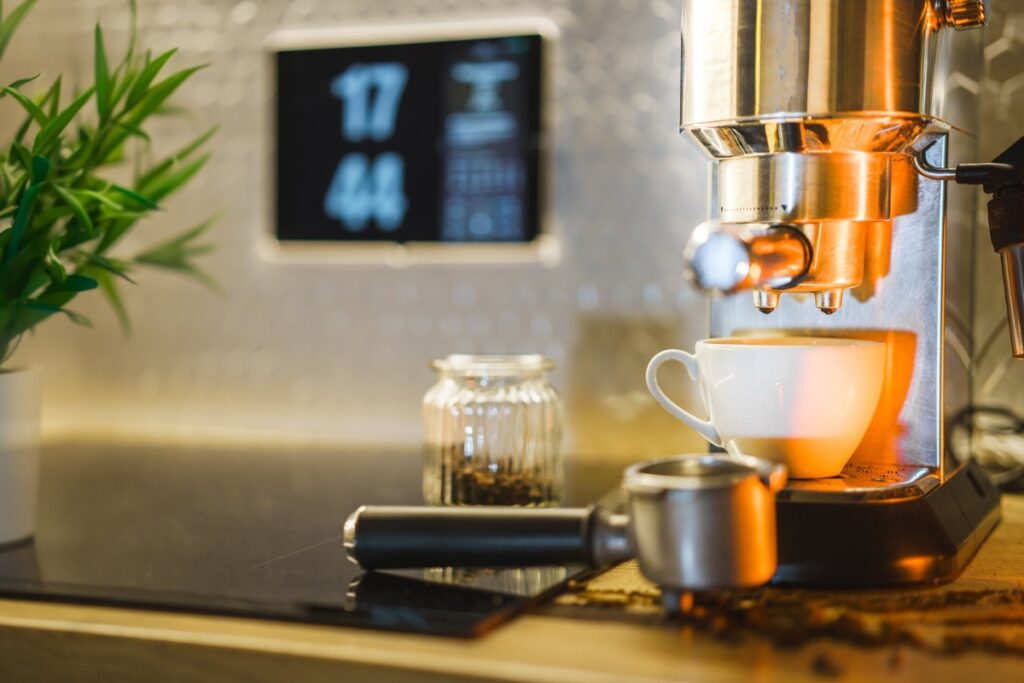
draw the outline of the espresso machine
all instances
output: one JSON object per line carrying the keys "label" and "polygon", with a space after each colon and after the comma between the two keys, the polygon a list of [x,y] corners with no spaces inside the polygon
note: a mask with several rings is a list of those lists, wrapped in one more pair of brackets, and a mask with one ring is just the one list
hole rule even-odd
{"label": "espresso machine", "polygon": [[[866,435],[839,477],[783,481],[742,466],[735,456],[678,456],[633,466],[623,476],[627,516],[604,509],[359,508],[344,522],[344,541],[350,558],[366,569],[493,566],[573,563],[597,567],[638,554],[642,572],[661,585],[667,609],[678,610],[680,592],[773,583],[848,587],[937,582],[956,577],[1000,519],[1000,493],[972,459],[958,459],[949,446],[948,427],[970,400],[970,324],[973,287],[948,275],[972,259],[973,225],[947,225],[947,183],[981,185],[989,195],[989,231],[1003,266],[1013,354],[1024,357],[1024,138],[992,162],[946,166],[952,123],[943,118],[943,54],[955,31],[987,23],[987,0],[683,0],[681,130],[712,162],[711,218],[697,226],[684,255],[688,275],[700,288],[720,294],[710,302],[710,336],[814,336],[865,339],[885,343],[886,359],[881,398]],[[740,485],[756,492],[757,510],[740,504]],[[753,579],[744,572],[752,566],[766,570]]]}
{"label": "espresso machine", "polygon": [[1018,143],[993,163],[946,168],[951,123],[942,120],[944,54],[956,31],[986,24],[989,15],[988,0],[683,0],[682,23],[681,130],[712,162],[711,219],[698,225],[684,255],[688,275],[700,288],[720,293],[710,304],[710,336],[812,335],[871,339],[888,345],[882,399],[864,441],[839,478],[791,481],[777,496],[779,567],[774,580],[805,585],[874,585],[939,581],[956,576],[999,520],[999,493],[976,463],[956,460],[949,451],[947,428],[952,415],[969,402],[969,339],[972,284],[947,280],[948,259],[972,248],[974,236],[970,225],[946,225],[947,181],[984,185],[993,198],[988,207],[993,240],[1003,266],[1014,356],[1024,356],[1021,312],[1024,308],[1024,143]]}

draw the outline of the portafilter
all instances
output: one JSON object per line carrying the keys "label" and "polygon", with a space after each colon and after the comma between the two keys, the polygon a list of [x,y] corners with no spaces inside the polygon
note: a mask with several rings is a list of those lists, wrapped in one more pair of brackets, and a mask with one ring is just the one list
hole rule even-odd
{"label": "portafilter", "polygon": [[771,579],[776,567],[775,495],[787,479],[785,466],[754,457],[711,454],[673,456],[640,463],[625,470],[622,486],[627,495],[628,515],[615,514],[601,507],[554,509],[501,508],[450,508],[362,506],[344,524],[344,542],[349,558],[367,570],[438,567],[493,567],[582,564],[597,568],[637,556],[643,575],[671,592],[757,586]]}

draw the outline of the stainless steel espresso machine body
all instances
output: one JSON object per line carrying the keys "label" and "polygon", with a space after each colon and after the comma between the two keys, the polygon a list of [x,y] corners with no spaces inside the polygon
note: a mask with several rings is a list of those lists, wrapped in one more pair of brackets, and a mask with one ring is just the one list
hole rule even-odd
{"label": "stainless steel espresso machine body", "polygon": [[969,225],[946,226],[946,184],[920,172],[944,166],[950,124],[943,120],[944,47],[955,31],[988,22],[986,0],[683,0],[681,130],[703,150],[714,165],[711,219],[696,228],[685,256],[688,275],[699,287],[735,296],[716,297],[711,304],[711,336],[786,335],[848,336],[886,342],[888,355],[883,397],[867,436],[840,478],[793,481],[778,495],[779,581],[829,585],[859,585],[941,580],[957,574],[999,519],[999,494],[975,465],[952,462],[943,441],[948,419],[970,399],[964,351],[952,347],[947,325],[969,326],[971,283],[946,282],[946,253],[971,248],[974,238]]}

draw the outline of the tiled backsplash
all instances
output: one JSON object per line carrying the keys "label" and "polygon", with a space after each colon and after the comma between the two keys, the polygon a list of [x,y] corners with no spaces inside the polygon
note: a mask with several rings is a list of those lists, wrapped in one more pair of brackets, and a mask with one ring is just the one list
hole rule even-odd
{"label": "tiled backsplash", "polygon": [[[270,430],[368,440],[419,440],[419,400],[434,380],[426,365],[432,358],[455,351],[542,351],[558,361],[554,382],[568,398],[571,425],[600,425],[600,439],[577,436],[577,446],[640,455],[704,446],[646,397],[642,370],[651,353],[670,345],[690,346],[706,332],[704,300],[681,280],[681,254],[689,229],[705,218],[706,162],[678,134],[678,8],[673,1],[380,0],[356,2],[313,0],[141,0],[138,13],[145,43],[156,49],[180,46],[176,63],[210,62],[178,100],[198,113],[193,120],[168,121],[159,139],[178,143],[212,122],[222,123],[212,162],[197,184],[168,205],[166,213],[141,232],[154,236],[193,224],[214,211],[224,215],[214,233],[220,249],[205,262],[223,287],[219,294],[159,273],[139,273],[140,285],[125,294],[135,330],[126,340],[100,298],[76,305],[97,321],[97,330],[82,330],[55,320],[22,345],[20,362],[44,365],[47,375],[45,417],[48,427]],[[510,17],[547,16],[560,27],[555,88],[554,227],[562,248],[558,263],[419,265],[402,268],[389,265],[267,262],[258,253],[259,236],[267,229],[265,205],[271,150],[265,113],[272,93],[263,41],[277,29]],[[3,65],[7,74],[64,69],[89,78],[93,21],[101,18],[113,43],[124,37],[128,4],[122,0],[55,0],[40,4]]]}
{"label": "tiled backsplash", "polygon": [[[192,224],[214,212],[223,215],[214,234],[220,249],[205,262],[222,286],[216,293],[159,273],[139,273],[140,285],[125,293],[135,332],[125,339],[99,297],[78,306],[97,321],[97,330],[83,330],[55,320],[24,342],[19,361],[46,367],[45,421],[50,430],[78,427],[155,430],[263,430],[361,440],[414,441],[419,438],[419,400],[432,381],[428,360],[453,351],[541,351],[559,362],[553,381],[568,399],[570,433],[577,448],[632,457],[703,447],[701,440],[659,410],[643,388],[643,368],[652,353],[667,346],[689,347],[707,332],[705,300],[682,282],[681,253],[690,229],[706,217],[707,163],[678,133],[679,8],[674,0],[176,0],[139,0],[139,18],[145,43],[157,49],[180,46],[177,63],[210,62],[179,99],[196,117],[162,123],[161,146],[172,147],[212,122],[222,123],[212,163],[199,181],[142,232],[153,238]],[[554,102],[554,230],[562,246],[559,262],[398,266],[342,263],[273,263],[262,258],[258,246],[269,219],[266,209],[271,143],[266,113],[272,93],[263,41],[277,29],[510,17],[546,16],[560,27]],[[125,0],[53,0],[39,5],[3,64],[4,77],[63,70],[87,80],[91,69],[92,23],[102,18],[113,44],[124,39],[128,13]],[[995,25],[985,30],[987,74],[981,82],[960,75],[967,91],[979,90],[984,114],[980,143],[989,156],[1021,128],[1024,99],[1024,3],[996,0]],[[1006,344],[1001,337],[982,365],[988,395],[1022,401],[1021,366],[997,372]],[[988,277],[998,269],[987,245],[980,249],[981,331],[993,328],[1002,312],[1002,288]]]}

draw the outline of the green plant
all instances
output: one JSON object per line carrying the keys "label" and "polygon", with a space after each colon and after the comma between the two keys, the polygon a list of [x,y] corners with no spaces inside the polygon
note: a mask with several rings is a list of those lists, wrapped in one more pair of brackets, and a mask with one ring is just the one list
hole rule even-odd
{"label": "green plant", "polygon": [[[167,113],[169,97],[203,66],[196,66],[162,75],[175,50],[155,56],[136,50],[135,3],[131,0],[132,31],[125,57],[113,68],[109,65],[101,26],[95,25],[94,84],[63,101],[61,76],[37,96],[26,95],[23,89],[39,77],[23,78],[1,89],[0,97],[18,103],[26,116],[10,142],[0,148],[0,365],[8,360],[22,335],[55,314],[63,314],[77,324],[91,326],[90,320],[66,307],[77,295],[96,288],[106,295],[126,331],[129,321],[119,290],[119,282],[134,282],[129,275],[137,265],[172,269],[208,282],[208,277],[194,265],[193,258],[213,248],[199,241],[209,221],[131,256],[115,256],[111,251],[143,219],[159,209],[160,203],[185,185],[208,161],[209,155],[201,151],[216,129],[210,129],[169,157],[150,163],[143,162],[151,142],[145,126],[154,116]],[[25,0],[6,16],[0,0],[0,59],[16,29],[37,0]],[[134,160],[133,180],[118,184],[107,177],[111,169]]]}

